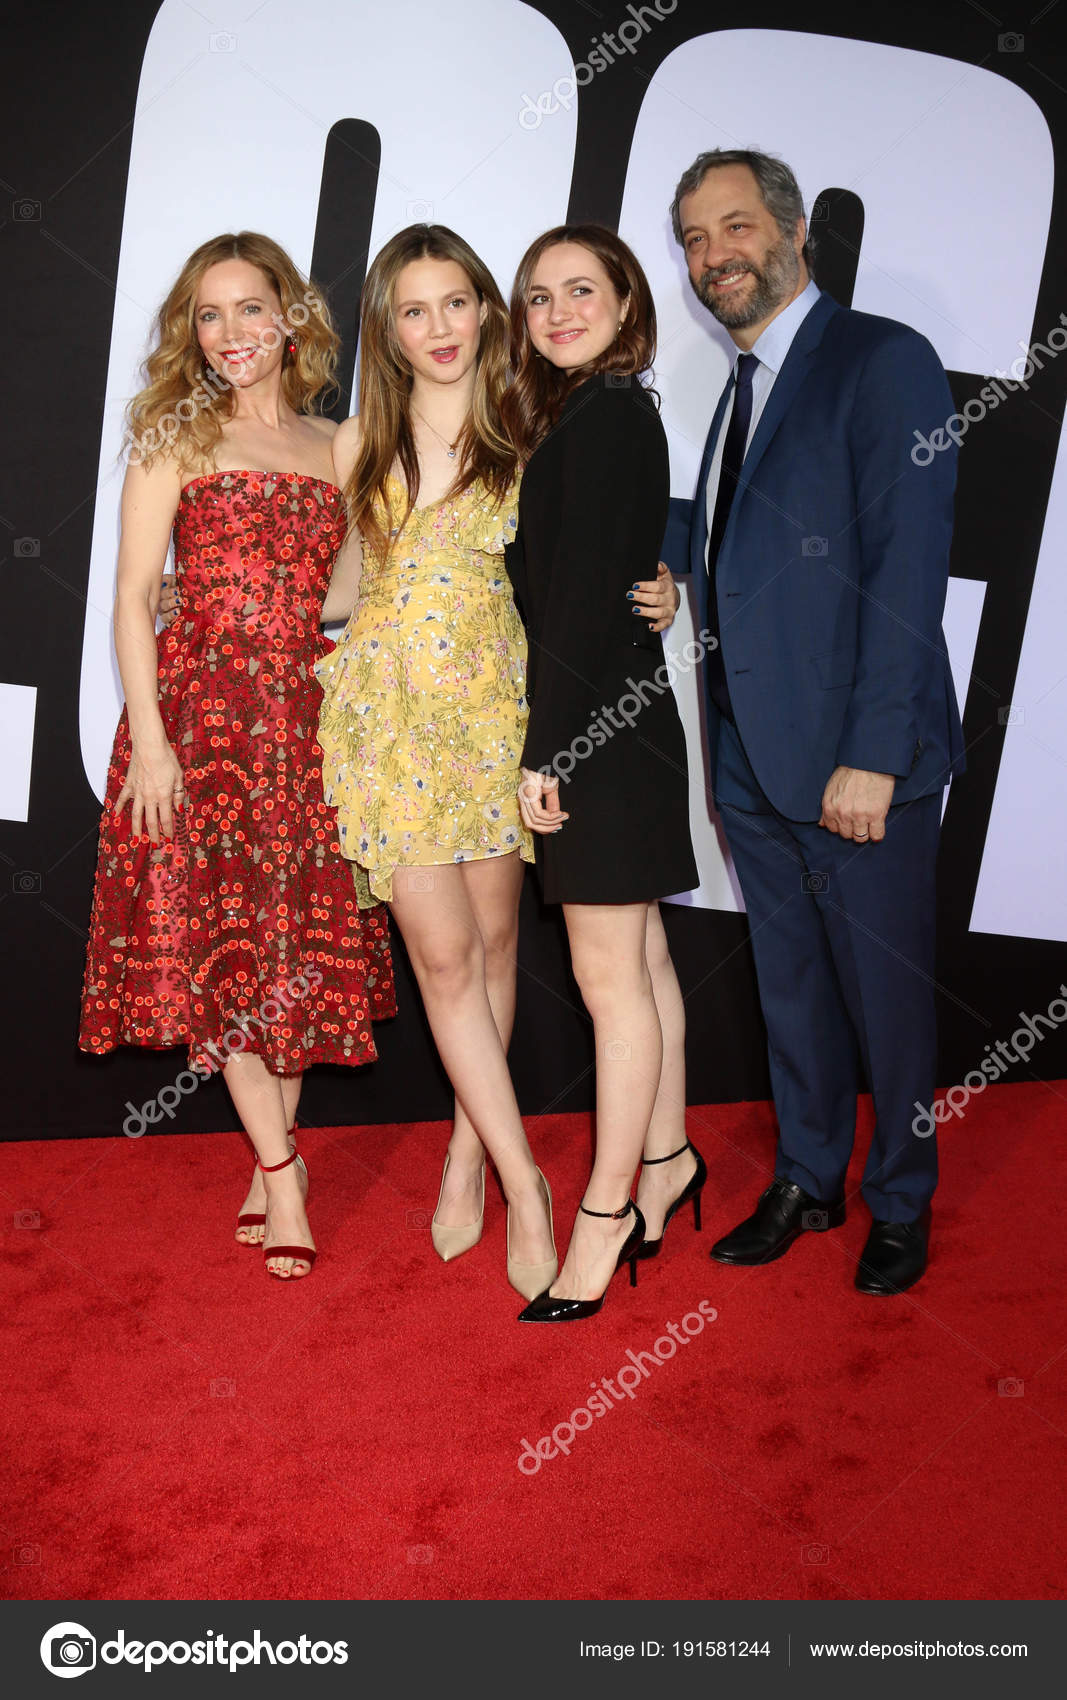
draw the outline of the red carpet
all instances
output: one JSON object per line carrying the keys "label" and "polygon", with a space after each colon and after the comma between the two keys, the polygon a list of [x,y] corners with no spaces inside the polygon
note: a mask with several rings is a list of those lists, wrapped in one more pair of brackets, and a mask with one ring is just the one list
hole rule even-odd
{"label": "red carpet", "polygon": [[[1058,1542],[1067,1349],[1063,1319],[1064,1084],[990,1087],[944,1135],[931,1271],[913,1293],[890,1301],[860,1297],[850,1283],[869,1219],[858,1199],[843,1230],[805,1240],[762,1271],[732,1271],[707,1259],[710,1241],[748,1211],[771,1166],[771,1111],[753,1103],[691,1110],[689,1130],[710,1164],[703,1234],[677,1219],[658,1261],[642,1265],[635,1293],[619,1277],[599,1318],[564,1328],[518,1327],[520,1300],[505,1283],[504,1204],[491,1187],[482,1244],[446,1268],[433,1255],[428,1232],[447,1132],[442,1125],[304,1131],[320,1259],[311,1278],[284,1288],[229,1237],[249,1167],[236,1134],[0,1145],[10,1328],[4,1367],[4,1593],[17,1598],[1047,1598],[1061,1594]],[[551,1116],[529,1123],[533,1146],[553,1184],[563,1244],[589,1161],[588,1118]],[[606,1376],[617,1390],[562,1454],[523,1474],[519,1448],[569,1420]],[[616,1372],[665,1341],[628,1398]],[[666,1325],[688,1316],[693,1337],[668,1355]],[[699,1300],[719,1313],[696,1333]]]}

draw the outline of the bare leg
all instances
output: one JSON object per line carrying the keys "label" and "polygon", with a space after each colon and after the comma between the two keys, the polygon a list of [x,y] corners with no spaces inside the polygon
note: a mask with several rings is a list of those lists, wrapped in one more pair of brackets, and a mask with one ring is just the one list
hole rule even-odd
{"label": "bare leg", "polygon": [[[494,1020],[505,1056],[511,1039],[516,999],[516,965],[518,930],[518,908],[523,876],[522,862],[516,853],[503,857],[461,864],[467,893],[485,953],[485,985]],[[468,1115],[456,1099],[453,1131],[448,1147],[450,1160],[435,1218],[443,1226],[462,1225],[476,1221],[480,1204],[480,1173],[486,1151]]]}
{"label": "bare leg", "polygon": [[485,951],[468,892],[467,865],[449,864],[431,869],[399,870],[394,877],[391,911],[401,931],[439,1054],[459,1100],[495,1165],[512,1210],[511,1248],[514,1261],[525,1263],[549,1261],[552,1251],[542,1189],[528,1145],[486,987]]}
{"label": "bare leg", "polygon": [[691,1179],[697,1168],[695,1156],[684,1150],[687,1138],[685,1120],[685,1021],[684,1004],[671,958],[658,905],[652,902],[648,908],[646,955],[663,1036],[663,1062],[654,1109],[643,1152],[645,1158],[659,1158],[682,1149],[684,1153],[673,1161],[642,1169],[636,1199],[646,1221],[648,1239],[660,1237],[666,1212]]}
{"label": "bare leg", "polygon": [[[294,1128],[303,1079],[302,1075],[278,1077],[288,1129]],[[249,1190],[238,1214],[265,1213],[266,1191],[262,1173],[257,1164],[254,1168]],[[265,1233],[265,1225],[261,1224],[243,1225],[235,1230],[235,1237],[239,1243],[255,1246],[262,1243]],[[290,1142],[289,1150],[294,1148],[296,1142]]]}
{"label": "bare leg", "polygon": [[[590,1211],[617,1212],[628,1199],[653,1112],[662,1070],[663,1038],[645,952],[648,904],[626,905],[564,905],[573,969],[595,1028],[597,1094],[597,1133],[594,1166],[582,1200]],[[578,1211],[564,1264],[550,1290],[552,1295],[586,1299],[599,1297],[607,1288],[623,1243],[635,1226],[632,1213],[617,1221],[596,1219]]]}
{"label": "bare leg", "polygon": [[[269,1071],[261,1057],[245,1052],[230,1057],[224,1069],[224,1077],[234,1103],[259,1160],[265,1167],[280,1163],[290,1155],[291,1146],[287,1136],[290,1124],[281,1080]],[[304,1205],[305,1183],[297,1165],[293,1164],[275,1173],[261,1174],[265,1192],[266,1235],[273,1243],[314,1245]],[[310,1265],[302,1260],[290,1257],[268,1260],[268,1269],[286,1277],[301,1277],[310,1272]]]}

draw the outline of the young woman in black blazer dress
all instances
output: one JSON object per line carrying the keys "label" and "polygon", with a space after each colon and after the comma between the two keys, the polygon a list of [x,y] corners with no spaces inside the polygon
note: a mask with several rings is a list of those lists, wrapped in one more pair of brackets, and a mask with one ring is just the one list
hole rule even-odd
{"label": "young woman in black blazer dress", "polygon": [[[505,421],[526,465],[520,490],[518,534],[506,557],[528,636],[530,717],[522,761],[521,812],[536,836],[537,863],[546,900],[563,904],[574,972],[594,1025],[597,1066],[597,1144],[594,1165],[560,1275],[522,1314],[521,1320],[564,1321],[597,1311],[615,1268],[658,1249],[665,1221],[685,1198],[694,1198],[696,1220],[706,1170],[685,1136],[684,1016],[656,899],[694,887],[698,878],[690,837],[685,742],[658,635],[635,616],[629,588],[653,575],[668,513],[668,449],[655,400],[641,381],[654,356],[655,318],[651,294],[636,258],[612,231],[594,225],[551,230],[534,243],[520,264],[512,299],[514,382],[504,404]],[[629,1194],[643,1152],[641,1193],[652,1234]]]}

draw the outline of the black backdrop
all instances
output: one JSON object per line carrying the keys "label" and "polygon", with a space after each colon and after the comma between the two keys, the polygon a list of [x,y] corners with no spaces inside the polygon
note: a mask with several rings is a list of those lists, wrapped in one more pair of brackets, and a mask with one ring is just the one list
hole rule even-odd
{"label": "black backdrop", "polygon": [[[101,423],[134,104],[144,45],[158,7],[153,0],[114,0],[110,3],[10,6],[4,40],[7,77],[0,214],[5,299],[3,364],[9,379],[0,485],[4,583],[0,678],[39,691],[28,823],[0,822],[0,923],[3,940],[4,1135],[11,1138],[119,1134],[127,1099],[139,1104],[173,1079],[184,1054],[123,1052],[103,1061],[78,1055],[75,1036],[99,808],[82,771],[78,732],[79,672]],[[1063,411],[1067,362],[1049,362],[1028,390],[964,440],[953,573],[989,581],[974,667],[984,686],[970,690],[965,720],[970,772],[952,791],[942,841],[939,951],[941,1078],[947,1085],[978,1065],[985,1045],[1011,1036],[1020,1012],[1043,1009],[1067,973],[1067,949],[1056,943],[967,932],[1002,746],[1001,706],[1010,703]],[[805,7],[765,0],[683,4],[644,39],[634,73],[594,79],[582,92],[570,215],[617,223],[634,123],[650,75],[681,41],[715,28],[793,28],[929,51],[991,69],[1022,86],[1046,116],[1058,165],[1067,155],[1067,59],[1062,21],[1054,7],[1026,26],[1023,51],[997,52],[1002,23],[969,0],[912,5],[874,0],[861,14],[837,0]],[[664,906],[666,925],[689,1012],[689,1102],[710,1103],[768,1095],[764,1045],[744,916]],[[587,1108],[593,1099],[590,1030],[569,974],[559,916],[541,909],[529,878],[523,901],[514,1075],[523,1112]],[[382,1059],[370,1070],[313,1070],[300,1115],[313,1125],[445,1117],[450,1099],[397,944],[400,1016],[378,1030]],[[326,150],[313,267],[352,343],[377,173],[341,145],[341,125]],[[848,301],[863,210],[829,185],[803,185],[831,206],[818,281]],[[1064,298],[1065,190],[1060,170],[1034,330],[1057,322]],[[237,1125],[218,1080],[183,1101],[172,1127],[193,1131]],[[581,58],[598,14],[572,0],[535,0]],[[1012,1078],[1067,1076],[1067,1032],[1060,1030]],[[950,373],[958,407],[983,380]],[[788,140],[768,133],[753,140],[788,157]],[[375,136],[356,118],[362,152],[375,158]],[[16,554],[15,538],[39,539],[39,555]]]}

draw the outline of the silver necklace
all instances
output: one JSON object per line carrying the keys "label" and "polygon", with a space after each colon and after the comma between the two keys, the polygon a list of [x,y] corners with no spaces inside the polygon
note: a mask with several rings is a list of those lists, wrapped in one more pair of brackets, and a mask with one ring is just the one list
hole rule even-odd
{"label": "silver necklace", "polygon": [[446,449],[447,454],[449,458],[455,458],[456,454],[456,449],[453,443],[451,446],[447,441],[425,417],[417,409],[411,408],[416,415],[431,431],[438,439]]}

